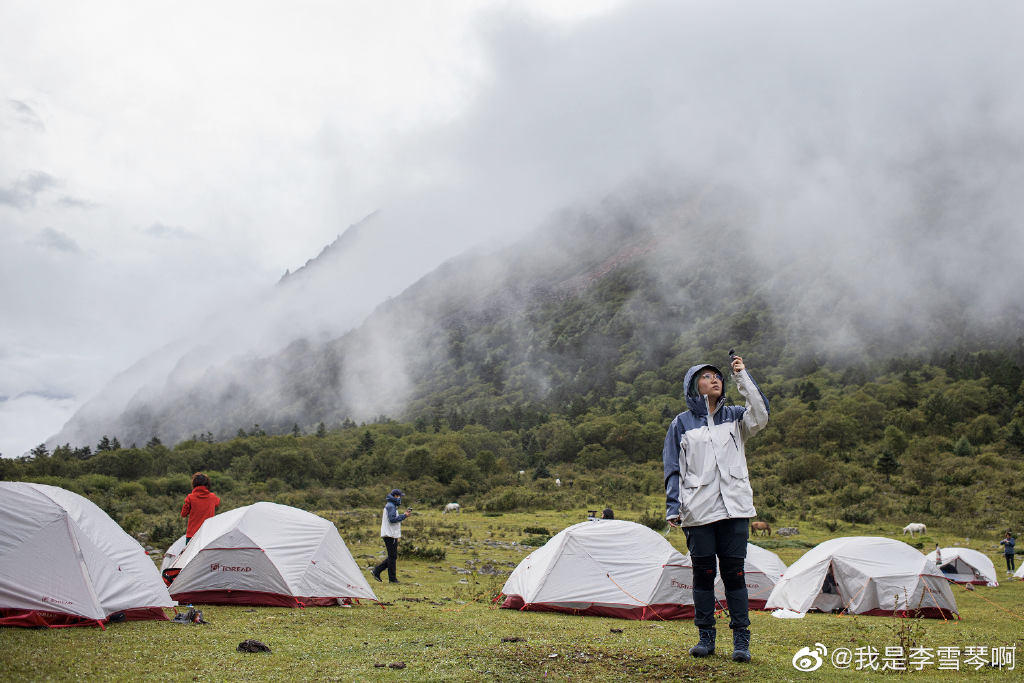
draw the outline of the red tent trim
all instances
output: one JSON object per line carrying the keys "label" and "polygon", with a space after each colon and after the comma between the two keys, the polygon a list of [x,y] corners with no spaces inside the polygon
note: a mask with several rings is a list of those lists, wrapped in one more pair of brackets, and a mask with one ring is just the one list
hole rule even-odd
{"label": "red tent trim", "polygon": [[105,629],[104,625],[111,622],[111,618],[115,615],[124,614],[124,621],[157,620],[167,621],[168,618],[161,607],[144,607],[131,609],[109,615],[106,619],[98,620],[71,614],[50,612],[39,610],[32,610],[0,608],[0,626],[37,628],[41,627],[50,628],[60,628],[84,626],[98,626]]}
{"label": "red tent trim", "polygon": [[177,593],[172,593],[171,597],[180,604],[226,604],[272,606],[299,608],[307,606],[337,606],[340,599],[343,603],[348,599],[337,597],[304,597],[256,591],[236,590],[211,590],[207,591],[193,591]]}
{"label": "red tent trim", "polygon": [[669,620],[692,619],[695,615],[693,606],[668,603],[643,606],[631,606],[613,607],[605,605],[595,605],[582,609],[564,607],[556,604],[544,603],[525,603],[522,597],[517,595],[509,595],[501,605],[501,609],[516,609],[522,611],[555,612],[574,615],[606,617],[633,620]]}

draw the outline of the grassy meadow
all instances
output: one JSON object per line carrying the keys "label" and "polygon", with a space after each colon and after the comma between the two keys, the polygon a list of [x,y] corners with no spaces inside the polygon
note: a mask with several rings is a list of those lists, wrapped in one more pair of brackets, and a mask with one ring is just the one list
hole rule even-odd
{"label": "grassy meadow", "polygon": [[[532,549],[522,541],[538,543],[539,528],[554,533],[585,518],[586,510],[496,514],[467,511],[455,516],[427,510],[402,525],[419,544],[419,557],[399,556],[399,585],[369,581],[381,602],[342,608],[295,609],[235,606],[199,606],[209,624],[203,626],[156,622],[119,623],[100,628],[38,629],[0,628],[0,681],[128,680],[135,681],[535,681],[681,681],[726,680],[734,681],[859,680],[899,674],[877,670],[836,669],[828,659],[816,672],[799,672],[792,663],[796,651],[822,642],[828,649],[872,647],[884,655],[885,648],[909,644],[926,648],[1016,646],[1016,669],[967,666],[965,655],[959,656],[960,670],[939,671],[936,664],[905,674],[916,680],[1021,680],[1024,633],[1024,581],[1002,580],[998,588],[979,587],[973,592],[954,585],[960,621],[810,614],[799,620],[776,619],[765,613],[752,612],[752,664],[730,662],[731,639],[726,620],[720,625],[718,653],[700,661],[686,654],[696,635],[692,622],[654,621],[643,622],[497,609],[496,598],[508,574]],[[775,536],[754,539],[791,564],[812,545],[837,536],[874,535],[902,538],[900,528],[845,524],[833,531],[812,522],[797,523],[802,533],[786,541]],[[383,556],[376,510],[319,513],[336,523],[360,566],[369,567]],[[996,537],[969,540],[929,528],[929,535],[914,540],[927,549],[959,543],[981,550],[994,559],[1001,579],[1004,565],[993,549]],[[269,645],[271,653],[239,653],[237,644],[251,638]],[[683,534],[672,532],[666,538],[685,554]],[[651,509],[658,509],[661,501],[650,498]]]}

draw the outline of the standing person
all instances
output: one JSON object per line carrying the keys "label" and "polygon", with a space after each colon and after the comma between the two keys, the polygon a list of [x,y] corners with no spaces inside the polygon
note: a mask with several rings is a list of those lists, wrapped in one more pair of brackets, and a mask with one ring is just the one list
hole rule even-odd
{"label": "standing person", "polygon": [[202,473],[195,473],[192,478],[193,491],[185,499],[180,516],[188,518],[186,534],[186,545],[197,532],[205,520],[215,515],[216,509],[221,503],[220,499],[208,489],[211,483],[208,476]]}
{"label": "standing person", "polygon": [[1014,555],[1015,549],[1015,539],[1012,537],[1010,532],[1007,532],[1005,538],[999,543],[1004,546],[1003,550],[1007,567],[1007,574],[1012,574],[1015,569],[1015,559]]}
{"label": "standing person", "polygon": [[372,569],[370,573],[377,581],[381,581],[380,574],[387,567],[389,583],[399,583],[396,574],[396,568],[398,549],[398,540],[401,536],[401,522],[411,516],[412,510],[407,508],[404,514],[399,514],[397,510],[404,495],[402,491],[396,488],[386,497],[386,504],[383,511],[380,535],[383,539],[387,553],[386,559]]}
{"label": "standing person", "polygon": [[723,374],[714,366],[706,364],[691,366],[684,378],[688,410],[673,419],[666,435],[663,452],[668,524],[683,528],[693,565],[694,622],[699,632],[699,643],[689,650],[695,658],[714,654],[716,637],[714,584],[716,576],[716,560],[721,569],[733,638],[733,661],[750,662],[749,604],[744,572],[750,518],[756,516],[743,443],[767,425],[769,414],[768,402],[748,373],[741,357],[732,355],[732,377],[746,402],[746,407],[725,406]]}

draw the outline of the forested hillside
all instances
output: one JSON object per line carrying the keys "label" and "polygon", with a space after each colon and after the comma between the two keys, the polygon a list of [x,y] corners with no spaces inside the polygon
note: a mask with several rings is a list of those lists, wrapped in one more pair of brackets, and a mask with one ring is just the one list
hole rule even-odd
{"label": "forested hillside", "polygon": [[[595,206],[565,212],[518,244],[454,259],[382,305],[358,328],[329,341],[299,340],[275,355],[246,357],[208,368],[199,381],[175,382],[139,393],[122,415],[104,425],[96,442],[42,445],[26,460],[0,460],[2,478],[50,482],[87,494],[128,528],[168,540],[184,528],[176,513],[193,471],[206,470],[229,507],[267,499],[316,510],[379,505],[383,491],[401,485],[420,506],[456,501],[493,511],[608,503],[657,516],[641,499],[662,489],[661,446],[669,420],[684,409],[682,377],[695,362],[728,363],[728,350],[735,347],[771,402],[771,423],[748,446],[756,505],[763,519],[791,522],[809,514],[836,524],[942,520],[976,533],[1024,526],[1024,345],[1021,306],[1012,300],[984,299],[961,280],[937,274],[927,257],[885,282],[872,278],[873,270],[840,270],[850,262],[792,241],[777,249],[753,227],[766,224],[749,198],[731,188],[693,186],[695,190],[655,191],[641,187]],[[905,224],[899,241],[938,238],[925,220]],[[885,286],[930,281],[931,289]],[[298,272],[281,286],[302,280]]]}
{"label": "forested hillside", "polygon": [[[147,532],[154,543],[173,541],[185,528],[177,512],[193,471],[207,471],[228,508],[265,499],[313,510],[379,506],[382,492],[400,485],[417,505],[437,506],[452,500],[490,511],[613,505],[639,515],[660,516],[661,510],[648,510],[643,498],[662,490],[661,447],[668,421],[685,407],[679,380],[684,362],[677,358],[654,370],[638,369],[629,375],[617,365],[615,379],[547,401],[499,400],[497,382],[514,382],[514,373],[491,379],[495,397],[480,397],[481,388],[449,381],[444,395],[429,395],[416,419],[400,422],[383,416],[368,424],[343,423],[329,430],[321,423],[308,435],[296,424],[284,435],[269,435],[260,424],[238,429],[236,437],[218,442],[209,431],[169,448],[154,438],[142,447],[123,448],[116,437],[92,446],[38,448],[30,458],[0,460],[3,479],[37,481],[63,486],[91,497],[131,532]],[[1020,346],[1012,350],[939,354],[927,359],[892,359],[834,370],[825,367],[759,368],[750,353],[751,371],[771,402],[771,425],[748,444],[751,478],[760,517],[789,524],[808,517],[843,526],[920,521],[976,537],[1024,525],[1024,408],[1021,403]],[[699,357],[715,360],[710,350]]]}

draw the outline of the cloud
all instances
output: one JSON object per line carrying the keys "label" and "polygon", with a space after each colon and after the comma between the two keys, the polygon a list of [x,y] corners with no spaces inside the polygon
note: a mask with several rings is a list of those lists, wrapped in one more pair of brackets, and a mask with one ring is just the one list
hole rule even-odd
{"label": "cloud", "polygon": [[182,239],[191,240],[199,238],[194,233],[177,226],[168,226],[159,222],[155,222],[140,231],[144,234],[163,239]]}
{"label": "cloud", "polygon": [[0,204],[5,204],[19,208],[27,208],[35,205],[37,196],[49,190],[59,187],[62,183],[57,179],[44,172],[33,172],[5,187],[0,186]]}
{"label": "cloud", "polygon": [[34,243],[45,248],[70,253],[82,253],[82,249],[75,240],[65,233],[54,229],[50,227],[44,227],[34,241]]}
{"label": "cloud", "polygon": [[25,102],[14,99],[9,99],[8,104],[14,110],[16,120],[31,128],[41,131],[45,131],[45,126],[41,118],[31,106]]}
{"label": "cloud", "polygon": [[[564,207],[589,203],[638,178],[671,184],[683,178],[738,187],[749,196],[752,228],[741,245],[772,264],[796,264],[873,301],[887,314],[908,311],[905,299],[885,293],[928,291],[929,278],[963,284],[981,310],[999,311],[1020,278],[1024,127],[1024,44],[1014,30],[1024,22],[1024,4],[972,4],[937,0],[830,2],[779,0],[771,3],[646,0],[575,4],[587,11],[551,20],[542,3],[410,2],[300,2],[283,9],[238,3],[184,3],[171,15],[145,3],[111,2],[107,13],[34,4],[0,30],[0,57],[11,75],[0,87],[16,126],[0,126],[0,290],[18,294],[0,301],[0,341],[31,333],[59,358],[88,346],[92,380],[78,383],[82,398],[131,361],[183,331],[194,312],[253,293],[302,264],[357,219],[381,208],[357,253],[343,258],[329,296],[309,295],[288,323],[232,336],[248,343],[278,343],[286,332],[336,333],[455,253],[517,239]],[[80,240],[99,263],[59,264],[31,245],[75,249]],[[807,307],[822,315],[834,300],[807,295]],[[38,385],[64,371],[38,365]],[[72,189],[54,202],[43,201],[66,183]]]}
{"label": "cloud", "polygon": [[66,195],[56,201],[56,204],[61,207],[77,209],[92,209],[97,208],[102,205],[95,202]]}
{"label": "cloud", "polygon": [[25,454],[33,447],[44,442],[46,437],[41,435],[52,433],[53,425],[65,422],[71,417],[80,403],[73,399],[58,397],[54,398],[31,394],[23,394],[0,402],[0,453],[5,457],[18,457]]}

